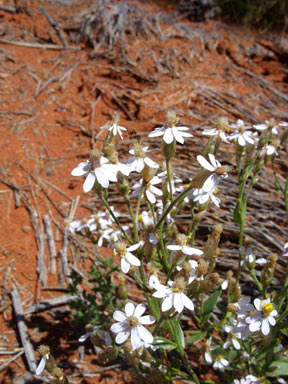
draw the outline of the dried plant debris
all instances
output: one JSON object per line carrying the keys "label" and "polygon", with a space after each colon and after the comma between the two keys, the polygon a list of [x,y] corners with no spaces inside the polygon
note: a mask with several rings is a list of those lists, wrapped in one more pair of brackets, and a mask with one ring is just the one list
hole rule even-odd
{"label": "dried plant debris", "polygon": [[88,12],[84,14],[80,27],[79,33],[76,39],[77,43],[85,41],[96,49],[105,43],[108,44],[110,49],[116,46],[123,46],[129,37],[134,38],[141,35],[148,38],[152,34],[161,37],[161,29],[159,23],[159,15],[152,15],[135,2],[124,1],[120,2],[105,0],[99,0],[90,8]]}
{"label": "dried plant debris", "polygon": [[194,21],[204,21],[210,19],[214,19],[220,15],[221,11],[217,4],[217,0],[180,0],[178,7],[180,13],[185,13],[189,19],[189,20]]}

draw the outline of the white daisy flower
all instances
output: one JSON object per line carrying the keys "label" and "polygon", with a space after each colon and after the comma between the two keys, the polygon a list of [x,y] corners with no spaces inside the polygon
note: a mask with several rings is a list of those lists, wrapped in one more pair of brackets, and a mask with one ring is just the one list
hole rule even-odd
{"label": "white daisy flower", "polygon": [[108,164],[109,160],[101,155],[99,162],[99,166],[93,169],[91,161],[89,160],[79,163],[77,167],[72,170],[71,175],[76,176],[83,176],[87,174],[83,187],[84,192],[88,192],[92,190],[96,180],[97,180],[100,185],[104,188],[108,188],[110,181],[118,181],[116,175],[118,170],[116,166],[112,164]]}
{"label": "white daisy flower", "polygon": [[211,189],[210,191],[205,191],[204,186],[207,180],[205,182],[203,186],[203,188],[194,188],[188,196],[189,199],[197,203],[197,202],[201,205],[206,204],[209,200],[213,203],[218,207],[220,207],[220,202],[221,202],[219,198],[217,198],[215,194],[218,190],[217,186],[219,182],[219,178],[216,175],[213,176],[216,176],[209,180],[209,182],[205,185],[206,189],[208,184]]}
{"label": "white daisy flower", "polygon": [[258,312],[258,313],[247,318],[245,322],[250,323],[249,328],[252,333],[261,329],[261,331],[265,336],[269,334],[270,330],[270,326],[275,326],[276,322],[275,316],[276,317],[278,313],[270,299],[262,300],[256,298],[254,301],[254,305]]}
{"label": "white daisy flower", "polygon": [[139,243],[132,245],[127,248],[126,247],[125,243],[117,243],[114,249],[114,253],[118,254],[120,256],[121,260],[121,269],[125,274],[129,272],[131,265],[134,266],[140,266],[141,264],[140,260],[135,256],[131,253],[137,249],[141,246],[141,243]]}
{"label": "white daisy flower", "polygon": [[240,248],[240,253],[241,251],[242,257],[241,266],[246,267],[251,270],[252,269],[254,269],[254,264],[263,265],[267,263],[267,261],[265,258],[261,258],[257,259],[256,258],[251,247],[244,247],[244,246]]}
{"label": "white daisy flower", "polygon": [[157,128],[147,136],[152,137],[156,137],[163,136],[163,140],[166,144],[170,144],[175,140],[181,144],[184,144],[184,137],[193,137],[193,135],[189,133],[185,132],[186,131],[190,129],[187,127],[177,127],[175,126],[179,120],[174,112],[170,111],[167,114],[166,118],[166,122],[164,126]]}
{"label": "white daisy flower", "polygon": [[256,130],[263,131],[268,130],[269,128],[274,135],[278,135],[279,131],[279,127],[278,125],[283,126],[288,126],[288,124],[284,122],[282,122],[277,125],[276,123],[274,119],[269,119],[271,120],[266,120],[265,123],[254,125],[253,126]]}
{"label": "white daisy flower", "polygon": [[[155,195],[160,196],[164,195],[163,194],[162,190],[161,190],[154,186],[160,183],[161,183],[161,179],[159,177],[155,176],[147,183],[144,193],[146,197],[151,204],[155,204],[156,200],[156,199]],[[131,197],[135,197],[139,196],[143,181],[141,178],[140,182],[135,184],[132,188],[134,191]]]}
{"label": "white daisy flower", "polygon": [[134,171],[140,173],[144,168],[146,164],[149,167],[154,169],[158,169],[159,165],[154,161],[145,155],[152,150],[148,150],[148,146],[142,147],[139,143],[135,143],[134,148],[134,149],[129,150],[129,153],[133,156],[128,159],[127,164],[130,168],[131,172]]}
{"label": "white daisy flower", "polygon": [[168,249],[172,251],[180,251],[185,254],[190,256],[193,255],[200,256],[204,253],[201,250],[187,246],[188,245],[178,245],[174,244],[176,245],[168,245],[167,248]]}
{"label": "white daisy flower", "polygon": [[[217,188],[219,181],[219,177],[217,173],[220,168],[222,167],[220,162],[216,159],[214,155],[209,153],[208,155],[209,159],[209,162],[204,156],[200,155],[197,156],[197,160],[202,167],[212,173],[205,181],[201,189],[203,190],[203,195],[204,193],[205,192],[209,192],[213,191]],[[223,174],[223,177],[227,177],[227,174]]]}
{"label": "white daisy flower", "polygon": [[217,369],[223,372],[225,369],[229,364],[229,362],[220,355],[218,355],[215,362],[214,361],[213,368],[216,369]]}
{"label": "white daisy flower", "polygon": [[[236,379],[234,379],[234,384],[250,384],[254,382],[256,382],[259,380],[255,377],[256,381],[254,379],[252,382],[251,378],[248,378],[248,376],[245,378],[241,378],[240,380]],[[253,375],[248,375],[251,376]]]}
{"label": "white daisy flower", "polygon": [[243,147],[248,143],[253,144],[254,144],[255,140],[255,138],[253,138],[253,133],[247,129],[252,128],[249,126],[245,126],[243,120],[237,120],[236,124],[231,124],[231,128],[235,128],[235,132],[230,135],[229,135],[228,139],[231,140],[237,139],[239,145]]}
{"label": "white daisy flower", "polygon": [[223,344],[223,348],[226,349],[227,349],[232,345],[236,350],[240,350],[241,349],[241,345],[238,340],[239,339],[241,339],[241,333],[239,332],[236,333],[234,332],[233,331],[234,326],[230,325],[231,324],[226,324],[223,328],[226,333],[228,333],[228,337],[227,341]]}
{"label": "white daisy flower", "polygon": [[142,316],[146,309],[145,304],[140,304],[135,308],[132,303],[127,303],[125,306],[125,313],[121,311],[115,311],[113,315],[113,319],[118,322],[111,326],[111,331],[116,334],[115,341],[117,344],[121,344],[125,342],[130,336],[131,340],[131,344],[134,350],[142,347],[145,342],[150,344],[153,343],[153,335],[142,325],[152,325],[155,321],[155,317],[148,315]]}
{"label": "white daisy flower", "polygon": [[[192,283],[194,280],[198,280],[199,281],[204,279],[204,276],[198,277],[196,273],[196,270],[198,266],[198,262],[194,260],[188,260],[189,265],[190,263],[191,270],[189,274],[188,282],[187,283],[188,285]],[[180,272],[183,268],[182,266],[176,266],[176,269]]]}
{"label": "white daisy flower", "polygon": [[173,307],[180,314],[184,309],[184,307],[192,311],[194,310],[194,305],[193,303],[184,292],[186,285],[184,278],[180,278],[175,281],[168,281],[169,287],[162,285],[155,286],[156,292],[153,293],[153,297],[160,298],[164,299],[162,303],[161,308],[162,312],[165,312],[169,310]]}
{"label": "white daisy flower", "polygon": [[162,126],[162,127],[156,129],[147,136],[152,137],[154,137],[163,136],[163,139],[167,145],[171,143],[175,140],[181,144],[184,144],[184,138],[187,137],[193,137],[193,135],[189,133],[185,132],[186,131],[190,129],[187,127],[170,127],[166,128],[166,126]]}
{"label": "white daisy flower", "polygon": [[213,345],[211,346],[212,341],[212,337],[211,337],[202,345],[202,349],[204,353],[204,357],[205,361],[209,364],[212,364],[213,362],[213,360],[211,352],[214,350],[219,348],[219,346],[217,345]]}

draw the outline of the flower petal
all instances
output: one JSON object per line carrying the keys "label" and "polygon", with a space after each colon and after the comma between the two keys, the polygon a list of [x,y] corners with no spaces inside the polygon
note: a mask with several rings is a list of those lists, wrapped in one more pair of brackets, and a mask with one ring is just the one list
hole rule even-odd
{"label": "flower petal", "polygon": [[181,297],[183,305],[188,309],[192,311],[194,310],[194,305],[191,299],[183,293],[181,293]]}
{"label": "flower petal", "polygon": [[132,252],[140,247],[142,245],[140,243],[136,243],[136,244],[129,246],[131,247],[126,248],[127,251]]}
{"label": "flower petal", "polygon": [[44,355],[41,359],[39,364],[36,370],[36,375],[38,376],[42,373],[45,368],[46,362],[47,360],[45,356]]}
{"label": "flower petal", "polygon": [[95,174],[94,172],[89,172],[87,176],[83,185],[83,189],[86,193],[90,191],[93,187],[96,179]]}
{"label": "flower petal", "polygon": [[115,341],[117,344],[121,344],[125,342],[128,338],[130,335],[130,331],[125,331],[127,332],[122,332],[118,333],[115,339]]}
{"label": "flower petal", "polygon": [[129,317],[134,316],[134,312],[135,308],[133,304],[130,302],[126,304],[125,307],[125,312],[127,317]]}
{"label": "flower petal", "polygon": [[79,163],[77,167],[72,170],[71,175],[76,176],[82,176],[86,174],[86,173],[90,171],[91,167],[90,163],[87,161],[88,162],[83,162]]}
{"label": "flower petal", "polygon": [[197,158],[197,160],[202,167],[212,172],[214,172],[215,168],[201,155],[198,155]]}
{"label": "flower petal", "polygon": [[122,311],[118,311],[118,310],[113,313],[113,318],[115,321],[122,322],[126,320],[126,316]]}
{"label": "flower petal", "polygon": [[148,343],[152,343],[153,341],[153,337],[149,330],[147,330],[144,326],[140,325],[137,326],[138,333],[142,340]]}
{"label": "flower petal", "polygon": [[130,263],[127,262],[126,258],[122,257],[124,258],[121,258],[121,269],[124,273],[128,273],[130,269]]}
{"label": "flower petal", "polygon": [[154,317],[150,315],[145,315],[147,316],[142,316],[139,320],[141,324],[148,325],[153,324],[155,322],[155,318]]}
{"label": "flower petal", "polygon": [[173,305],[175,309],[178,313],[181,313],[183,311],[184,307],[183,303],[182,302],[182,293],[177,292],[173,294]]}
{"label": "flower petal", "polygon": [[174,139],[174,137],[173,133],[172,128],[167,128],[165,131],[163,138],[163,141],[168,144],[172,143]]}
{"label": "flower petal", "polygon": [[143,304],[138,304],[136,307],[135,312],[134,310],[134,315],[132,315],[138,318],[140,318],[142,316],[146,309],[146,306]]}
{"label": "flower petal", "polygon": [[[161,308],[162,312],[165,312],[171,309],[172,307],[173,295],[171,294],[163,300]],[[155,296],[156,297],[154,293],[153,296]]]}
{"label": "flower petal", "polygon": [[141,264],[140,260],[131,253],[129,252],[127,252],[125,257],[128,263],[129,262],[131,265],[136,266],[140,266]]}
{"label": "flower petal", "polygon": [[133,349],[133,350],[137,349],[141,347],[143,343],[142,344],[141,338],[138,332],[138,327],[135,327],[131,329],[131,342]]}

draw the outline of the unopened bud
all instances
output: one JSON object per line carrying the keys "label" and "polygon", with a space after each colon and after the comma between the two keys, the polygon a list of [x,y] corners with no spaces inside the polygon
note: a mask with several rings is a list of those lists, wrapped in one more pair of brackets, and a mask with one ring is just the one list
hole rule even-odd
{"label": "unopened bud", "polygon": [[110,363],[118,357],[118,353],[116,349],[114,347],[110,346],[110,347],[105,348],[103,352],[99,354],[98,359],[99,363],[102,364],[106,364]]}
{"label": "unopened bud", "polygon": [[162,138],[161,147],[162,154],[166,161],[170,161],[173,156],[175,155],[176,149],[176,141],[174,138],[172,142],[168,144]]}
{"label": "unopened bud", "polygon": [[275,271],[275,268],[278,257],[276,254],[273,254],[268,256],[267,261],[261,273],[260,280],[263,285],[263,286],[267,288],[271,283],[273,279]]}
{"label": "unopened bud", "polygon": [[235,303],[229,303],[227,306],[227,311],[235,314],[237,313],[237,307]]}
{"label": "unopened bud", "polygon": [[196,275],[198,278],[202,277],[206,275],[208,270],[208,265],[206,261],[202,259],[200,259],[198,265],[196,269]]}
{"label": "unopened bud", "polygon": [[216,290],[217,288],[217,284],[219,280],[219,276],[218,273],[211,273],[207,275],[204,280],[200,282],[201,291],[205,293],[208,293]]}
{"label": "unopened bud", "polygon": [[121,299],[126,300],[128,297],[128,290],[126,285],[126,281],[123,275],[119,275],[119,295]]}
{"label": "unopened bud", "polygon": [[223,226],[221,224],[217,224],[212,228],[212,232],[209,236],[205,244],[204,249],[204,258],[205,260],[209,260],[213,258],[215,256],[218,245],[219,244],[220,236],[223,230]]}
{"label": "unopened bud", "polygon": [[152,168],[150,167],[145,163],[144,167],[142,171],[142,174],[143,182],[148,183],[152,180],[151,179],[155,176],[157,170],[156,168]]}
{"label": "unopened bud", "polygon": [[40,347],[38,349],[39,354],[43,357],[45,356],[47,357],[45,360],[45,369],[50,373],[52,373],[53,369],[57,367],[57,363],[50,351],[50,347],[46,345],[40,345]]}
{"label": "unopened bud", "polygon": [[60,384],[69,384],[67,377],[64,374],[63,370],[61,368],[57,367],[56,369],[55,367],[51,373],[52,377],[53,375],[55,379],[55,383]]}

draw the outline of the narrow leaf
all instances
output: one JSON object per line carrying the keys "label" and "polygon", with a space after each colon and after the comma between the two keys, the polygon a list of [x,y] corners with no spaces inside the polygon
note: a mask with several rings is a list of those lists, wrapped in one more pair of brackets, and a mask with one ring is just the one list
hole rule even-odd
{"label": "narrow leaf", "polygon": [[208,332],[204,332],[198,331],[200,332],[195,332],[195,334],[191,336],[187,339],[186,340],[186,344],[189,345],[187,344],[192,344],[202,340],[202,339],[206,337],[207,333]]}
{"label": "narrow leaf", "polygon": [[218,299],[221,294],[222,290],[220,289],[218,289],[206,300],[203,306],[202,320],[203,322],[204,323],[208,321],[217,303]]}

